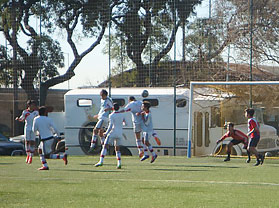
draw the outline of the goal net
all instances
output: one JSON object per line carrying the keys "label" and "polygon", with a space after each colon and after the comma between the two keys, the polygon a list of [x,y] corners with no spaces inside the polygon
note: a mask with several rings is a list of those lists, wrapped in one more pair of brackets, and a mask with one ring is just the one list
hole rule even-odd
{"label": "goal net", "polygon": [[[247,134],[247,118],[245,118],[244,109],[252,107],[255,111],[255,117],[260,124],[261,139],[257,147],[259,152],[268,152],[273,155],[277,155],[279,148],[278,132],[279,120],[279,82],[258,82],[255,81],[251,82],[190,82],[189,110],[188,131],[188,157],[194,156],[222,154],[226,154],[226,146],[232,138],[228,138],[217,145],[216,141],[222,137],[227,131],[223,126],[228,122],[233,122],[235,128]],[[245,155],[246,151],[243,148],[243,144],[233,146],[232,154],[239,155]]]}

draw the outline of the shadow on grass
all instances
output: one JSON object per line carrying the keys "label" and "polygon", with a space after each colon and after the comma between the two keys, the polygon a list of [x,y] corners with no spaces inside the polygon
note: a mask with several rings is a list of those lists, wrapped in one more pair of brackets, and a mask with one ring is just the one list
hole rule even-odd
{"label": "shadow on grass", "polygon": [[101,172],[105,173],[103,172],[110,173],[119,173],[123,172],[123,169],[119,170],[104,170],[100,169],[92,170],[72,169],[54,169],[57,171],[61,171],[65,172],[63,171],[70,172],[85,172],[92,173],[96,173],[100,172],[101,174]]}
{"label": "shadow on grass", "polygon": [[0,165],[14,165],[16,163],[0,163]]}
{"label": "shadow on grass", "polygon": [[202,169],[198,169],[200,170],[194,169],[159,169],[153,168],[155,169],[151,169],[149,170],[160,171],[170,171],[171,172],[175,171],[179,172],[177,171],[184,172],[196,172],[211,171],[207,169],[208,170]]}

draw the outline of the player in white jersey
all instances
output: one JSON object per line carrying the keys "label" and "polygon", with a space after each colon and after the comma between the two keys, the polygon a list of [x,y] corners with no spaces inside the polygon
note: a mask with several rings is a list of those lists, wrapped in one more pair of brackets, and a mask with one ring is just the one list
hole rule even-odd
{"label": "player in white jersey", "polygon": [[94,129],[93,128],[93,133],[90,146],[89,153],[92,153],[94,150],[96,146],[97,138],[98,134],[101,139],[101,144],[103,145],[105,138],[103,135],[105,129],[107,128],[109,119],[109,114],[113,107],[113,105],[112,100],[108,97],[108,93],[107,91],[103,89],[100,93],[101,99],[101,104],[100,109],[98,115],[95,115],[94,118],[98,118],[98,121]]}
{"label": "player in white jersey", "polygon": [[[144,144],[142,145],[141,135],[143,123],[142,116],[137,114],[141,112],[142,102],[143,101],[137,101],[134,96],[130,96],[128,100],[129,100],[129,102],[121,112],[131,112],[132,116],[133,127],[135,135],[137,147],[139,152],[139,156],[141,157],[144,155],[144,151],[141,149],[147,150],[146,146]],[[152,133],[158,145],[162,144],[161,143],[155,132]]]}
{"label": "player in white jersey", "polygon": [[43,166],[37,170],[49,170],[49,168],[46,161],[46,158],[53,159],[63,159],[66,166],[68,162],[67,158],[67,154],[53,154],[54,150],[55,140],[56,142],[56,137],[54,137],[54,135],[59,136],[60,134],[54,124],[51,118],[50,118],[46,116],[47,112],[45,106],[43,106],[39,108],[39,116],[34,119],[33,126],[33,131],[36,132],[38,131],[40,136],[41,142],[40,141],[39,151],[40,159]]}
{"label": "player in white jersey", "polygon": [[98,163],[94,165],[98,167],[103,165],[104,158],[107,152],[109,145],[113,145],[115,146],[115,150],[117,161],[117,168],[121,170],[121,158],[120,145],[122,145],[122,141],[123,123],[125,121],[123,113],[119,112],[119,105],[115,102],[113,106],[114,110],[110,115],[109,118],[109,126],[107,130],[104,134],[106,138],[100,155],[100,159]]}
{"label": "player in white jersey", "polygon": [[[156,160],[157,156],[153,149],[152,145],[150,144],[149,140],[152,135],[153,131],[153,127],[152,116],[150,110],[151,105],[149,102],[145,101],[142,105],[142,111],[141,115],[143,120],[143,133],[144,143],[148,148],[152,155],[152,158],[150,162],[152,163]],[[149,156],[147,153],[147,151],[144,151],[144,155],[141,159],[141,161],[143,161],[149,158]]]}
{"label": "player in white jersey", "polygon": [[21,116],[20,117],[16,117],[15,120],[22,122],[25,122],[24,133],[25,143],[25,147],[27,156],[26,159],[26,163],[30,164],[32,163],[32,159],[35,149],[35,135],[32,130],[33,122],[34,118],[39,115],[38,112],[36,102],[33,100],[28,100],[27,103],[27,109],[23,111]]}

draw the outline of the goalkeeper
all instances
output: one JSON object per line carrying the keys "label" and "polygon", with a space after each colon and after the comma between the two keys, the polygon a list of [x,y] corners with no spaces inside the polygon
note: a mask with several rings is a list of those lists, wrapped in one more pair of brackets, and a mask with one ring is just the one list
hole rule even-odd
{"label": "goalkeeper", "polygon": [[246,162],[249,163],[250,161],[250,153],[247,148],[248,144],[248,136],[239,130],[234,129],[234,125],[232,122],[228,122],[226,126],[228,131],[227,132],[227,133],[222,136],[221,139],[217,140],[217,144],[218,144],[228,137],[232,137],[233,138],[229,143],[227,146],[227,156],[224,160],[225,162],[230,161],[230,157],[231,151],[233,145],[236,145],[240,143],[243,143],[244,145],[243,149],[246,149],[247,151],[248,158]]}

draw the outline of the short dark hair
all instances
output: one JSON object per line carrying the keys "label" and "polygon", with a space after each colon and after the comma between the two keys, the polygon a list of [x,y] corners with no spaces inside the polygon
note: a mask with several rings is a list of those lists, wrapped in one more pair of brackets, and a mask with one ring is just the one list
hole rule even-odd
{"label": "short dark hair", "polygon": [[249,108],[245,109],[245,112],[249,115],[253,117],[254,113],[255,112],[253,108]]}
{"label": "short dark hair", "polygon": [[107,90],[103,89],[102,89],[100,93],[106,95],[107,97],[108,93]]}
{"label": "short dark hair", "polygon": [[45,106],[41,106],[39,109],[39,115],[42,116],[46,115],[46,107]]}
{"label": "short dark hair", "polygon": [[136,100],[134,96],[130,96],[129,99],[131,101],[135,101]]}
{"label": "short dark hair", "polygon": [[234,123],[230,122],[227,122],[227,126],[229,126],[234,127]]}
{"label": "short dark hair", "polygon": [[143,104],[145,108],[149,109],[151,106],[150,102],[148,101],[144,101]]}
{"label": "short dark hair", "polygon": [[27,103],[28,107],[29,106],[33,104],[37,105],[36,104],[36,101],[34,100],[28,100]]}
{"label": "short dark hair", "polygon": [[114,110],[118,111],[119,109],[120,108],[118,103],[113,103],[113,106]]}

